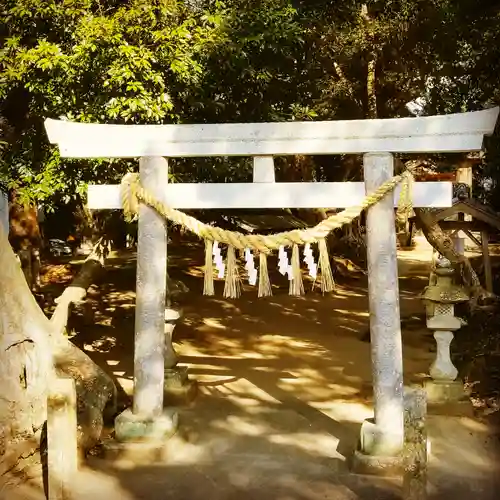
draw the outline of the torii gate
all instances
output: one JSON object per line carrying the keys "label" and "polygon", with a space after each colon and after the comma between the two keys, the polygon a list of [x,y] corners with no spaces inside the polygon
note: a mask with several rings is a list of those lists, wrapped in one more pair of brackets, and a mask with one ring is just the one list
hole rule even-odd
{"label": "torii gate", "polygon": [[[50,142],[59,146],[61,158],[138,158],[141,185],[165,204],[178,209],[289,208],[311,208],[320,207],[343,208],[359,205],[360,201],[394,175],[393,153],[469,152],[482,149],[484,135],[492,134],[498,117],[499,108],[473,112],[427,117],[342,121],[191,125],[114,125],[77,123],[48,119],[45,124]],[[367,238],[370,320],[376,437],[376,446],[362,451],[368,455],[395,456],[402,450],[404,437],[403,370],[394,208],[398,198],[398,189],[391,200],[390,195],[367,211]],[[134,405],[118,417],[121,426],[136,427],[136,437],[156,436],[176,425],[176,415],[163,409],[164,381],[164,325],[167,257],[166,222],[151,208],[141,204],[139,214],[134,371]],[[273,156],[301,154],[344,154],[364,153],[364,183],[275,183]],[[250,156],[254,158],[253,184],[168,184],[168,157]],[[415,207],[450,207],[452,200],[451,182],[427,182],[414,184],[413,203]],[[121,209],[119,185],[89,186],[88,204],[91,209]]]}

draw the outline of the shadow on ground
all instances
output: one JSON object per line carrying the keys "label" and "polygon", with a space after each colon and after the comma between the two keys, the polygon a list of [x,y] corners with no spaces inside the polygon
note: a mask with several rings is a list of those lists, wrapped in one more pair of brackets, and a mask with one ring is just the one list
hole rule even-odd
{"label": "shadow on ground", "polygon": [[[180,431],[166,446],[155,467],[142,465],[129,457],[112,464],[93,457],[89,464],[94,471],[81,472],[95,479],[81,479],[82,497],[137,499],[171,498],[193,500],[254,498],[283,500],[348,499],[398,499],[399,484],[349,474],[346,464],[358,440],[360,423],[373,415],[367,286],[366,279],[339,280],[336,292],[325,296],[310,290],[312,283],[307,280],[305,297],[289,297],[287,279],[272,273],[273,297],[258,300],[255,288],[246,286],[241,298],[229,301],[222,298],[223,283],[217,281],[215,297],[203,297],[202,248],[184,247],[170,257],[169,270],[173,279],[182,279],[191,290],[182,301],[183,317],[175,331],[175,342],[181,364],[189,365],[191,377],[197,378],[201,391],[193,407],[180,409]],[[113,261],[104,280],[90,290],[86,307],[73,313],[74,341],[116,380],[121,390],[122,406],[130,404],[133,382],[133,366],[135,263],[132,257]],[[475,433],[481,438],[481,431],[466,420],[435,422],[434,451],[439,460],[433,466],[435,498],[474,498],[487,499],[486,485],[490,462],[478,459],[466,436]],[[400,266],[400,282],[405,380],[406,384],[422,381],[434,356],[435,341],[425,328],[422,305],[418,295],[427,283],[425,261],[414,260],[408,252]],[[458,444],[450,445],[448,432],[457,433]]]}

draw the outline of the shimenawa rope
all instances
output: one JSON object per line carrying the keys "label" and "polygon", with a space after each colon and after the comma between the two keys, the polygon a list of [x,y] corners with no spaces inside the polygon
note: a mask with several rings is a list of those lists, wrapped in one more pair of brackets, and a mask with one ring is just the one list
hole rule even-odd
{"label": "shimenawa rope", "polygon": [[321,272],[321,289],[323,293],[332,291],[335,287],[325,238],[333,231],[349,224],[365,210],[379,202],[393,191],[399,183],[403,183],[398,208],[398,221],[402,217],[408,217],[412,209],[411,197],[412,175],[409,169],[400,175],[396,175],[364,198],[359,206],[348,208],[325,219],[315,226],[304,230],[293,230],[272,235],[252,234],[248,235],[238,232],[226,230],[203,223],[195,218],[168,206],[157,199],[140,185],[138,173],[129,173],[124,176],[121,183],[121,200],[126,220],[131,221],[137,216],[140,202],[154,209],[161,215],[175,224],[180,225],[206,241],[204,295],[214,295],[212,253],[214,241],[228,245],[228,254],[226,270],[226,283],[223,295],[230,298],[238,297],[242,291],[236,262],[235,249],[243,250],[250,249],[259,253],[259,297],[268,296],[272,294],[267,267],[267,257],[273,250],[277,250],[281,247],[292,247],[292,258],[290,286],[290,295],[303,295],[304,289],[300,269],[300,258],[298,245],[318,243],[319,257],[319,268]]}

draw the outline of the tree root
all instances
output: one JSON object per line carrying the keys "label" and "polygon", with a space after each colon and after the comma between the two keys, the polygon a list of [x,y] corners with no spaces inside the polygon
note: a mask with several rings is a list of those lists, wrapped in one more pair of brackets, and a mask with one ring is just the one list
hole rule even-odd
{"label": "tree root", "polygon": [[57,375],[61,377],[68,376],[75,380],[77,400],[78,444],[81,450],[86,453],[99,442],[103,428],[104,423],[116,415],[117,409],[117,389],[111,377],[107,374],[82,351],[67,339],[63,338],[58,341],[57,351],[54,355],[54,362]]}

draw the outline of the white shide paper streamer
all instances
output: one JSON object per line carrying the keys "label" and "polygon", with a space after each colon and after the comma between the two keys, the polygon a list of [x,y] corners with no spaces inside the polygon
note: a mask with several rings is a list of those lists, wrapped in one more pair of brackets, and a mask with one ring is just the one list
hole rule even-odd
{"label": "white shide paper streamer", "polygon": [[218,271],[218,277],[219,279],[223,279],[225,274],[225,264],[223,261],[220,248],[219,249],[218,242],[214,240],[213,247],[213,252],[214,262],[215,266]]}
{"label": "white shide paper streamer", "polygon": [[287,274],[288,275],[288,279],[291,280],[292,278],[292,267],[288,258],[287,252],[285,251],[284,246],[280,246],[279,249],[279,257],[278,268],[279,272],[283,275]]}
{"label": "white shide paper streamer", "polygon": [[307,265],[309,273],[310,276],[314,279],[316,279],[317,275],[317,265],[314,260],[313,251],[309,243],[306,243],[304,247],[304,261]]}
{"label": "white shide paper streamer", "polygon": [[257,269],[255,268],[254,257],[250,249],[246,247],[245,252],[245,268],[248,274],[248,281],[250,285],[254,286],[257,281]]}

